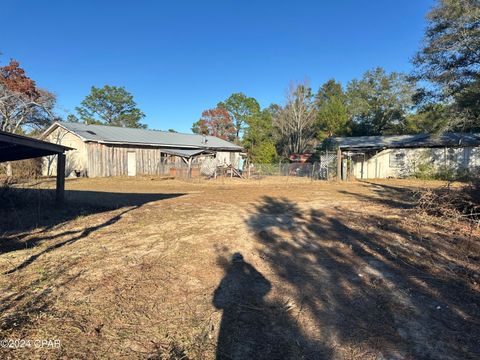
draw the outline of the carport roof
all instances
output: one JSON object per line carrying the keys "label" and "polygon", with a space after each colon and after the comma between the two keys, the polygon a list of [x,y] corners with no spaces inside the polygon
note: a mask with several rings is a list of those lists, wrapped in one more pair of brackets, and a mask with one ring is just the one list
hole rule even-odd
{"label": "carport roof", "polygon": [[162,153],[178,156],[186,158],[194,157],[195,156],[206,153],[211,153],[210,151],[202,149],[187,149],[173,148],[169,148],[167,149],[162,149]]}
{"label": "carport roof", "polygon": [[338,147],[344,150],[374,150],[392,148],[421,148],[444,147],[457,147],[480,146],[480,134],[476,133],[446,133],[435,136],[428,134],[404,135],[378,136],[341,137],[336,137],[328,139],[328,143]]}
{"label": "carport roof", "polygon": [[0,162],[20,160],[51,155],[60,154],[73,149],[71,148],[32,138],[16,134],[0,131]]}

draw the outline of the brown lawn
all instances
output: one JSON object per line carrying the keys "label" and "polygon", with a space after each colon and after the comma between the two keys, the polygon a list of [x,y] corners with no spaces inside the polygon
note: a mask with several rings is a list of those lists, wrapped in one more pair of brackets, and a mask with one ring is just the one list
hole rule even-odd
{"label": "brown lawn", "polygon": [[[419,213],[414,206],[414,192],[423,187],[440,186],[438,182],[400,181],[332,183],[289,178],[254,180],[179,181],[145,177],[140,178],[79,179],[67,181],[67,204],[59,208],[50,201],[52,181],[41,181],[27,186],[20,194],[2,201],[0,215],[0,339],[25,340],[21,349],[0,348],[0,358],[225,359],[467,359],[480,357],[480,286],[478,230],[465,224],[448,222]],[[34,346],[39,339],[60,340],[61,346]],[[14,348],[23,344],[9,342]]]}

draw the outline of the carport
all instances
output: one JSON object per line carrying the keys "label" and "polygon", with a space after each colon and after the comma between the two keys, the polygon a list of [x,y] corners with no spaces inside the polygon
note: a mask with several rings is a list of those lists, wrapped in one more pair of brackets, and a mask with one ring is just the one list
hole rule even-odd
{"label": "carport", "polygon": [[162,149],[162,153],[165,153],[171,155],[180,157],[188,166],[188,177],[191,177],[191,169],[192,161],[194,158],[199,156],[208,154],[213,156],[214,154],[213,152],[208,150],[202,149],[185,149],[175,148],[171,148],[169,149]]}
{"label": "carport", "polygon": [[57,155],[58,159],[57,164],[56,189],[56,200],[61,203],[64,199],[65,171],[65,152],[73,149],[71,148],[32,138],[2,131],[0,131],[0,162],[4,162],[28,159],[53,155]]}

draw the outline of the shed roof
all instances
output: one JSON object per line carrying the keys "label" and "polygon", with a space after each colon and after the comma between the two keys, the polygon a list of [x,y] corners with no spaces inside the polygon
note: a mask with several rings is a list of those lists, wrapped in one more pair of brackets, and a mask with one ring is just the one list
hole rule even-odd
{"label": "shed roof", "polygon": [[81,123],[61,122],[57,122],[50,127],[44,134],[46,136],[57,127],[59,126],[79,136],[83,141],[90,142],[96,142],[108,144],[117,144],[134,145],[157,146],[182,148],[209,149],[235,151],[243,151],[242,147],[214,136],[208,136],[152,130],[99,125],[89,125]]}
{"label": "shed roof", "polygon": [[476,133],[445,133],[437,136],[428,134],[406,135],[376,136],[342,137],[336,137],[328,139],[329,143],[346,150],[356,150],[398,148],[420,148],[443,147],[457,147],[480,146],[480,134]]}
{"label": "shed roof", "polygon": [[173,148],[169,148],[167,149],[163,149],[162,152],[168,154],[182,157],[187,158],[194,157],[198,155],[206,153],[206,154],[211,153],[210,151],[202,149],[185,149]]}
{"label": "shed roof", "polygon": [[71,148],[21,135],[0,131],[0,162],[20,160],[57,154],[61,154],[69,150],[74,150]]}

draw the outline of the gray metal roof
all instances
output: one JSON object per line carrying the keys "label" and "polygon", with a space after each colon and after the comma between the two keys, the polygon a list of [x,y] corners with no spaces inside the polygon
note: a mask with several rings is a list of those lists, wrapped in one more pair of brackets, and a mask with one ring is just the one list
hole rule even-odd
{"label": "gray metal roof", "polygon": [[445,133],[437,136],[428,134],[406,135],[376,136],[342,137],[336,137],[328,139],[328,143],[345,150],[401,148],[456,147],[480,146],[480,134],[476,133]]}
{"label": "gray metal roof", "polygon": [[197,155],[204,154],[204,153],[211,154],[212,152],[202,149],[185,149],[173,148],[169,148],[167,149],[162,149],[162,152],[168,154],[182,157],[187,158],[193,157]]}
{"label": "gray metal roof", "polygon": [[183,148],[206,149],[237,151],[241,151],[244,149],[237,145],[213,136],[208,136],[152,130],[99,125],[88,125],[83,123],[57,122],[45,132],[45,136],[55,129],[56,125],[60,126],[82,138],[85,141],[96,142],[110,144],[119,144],[140,145],[170,147]]}

